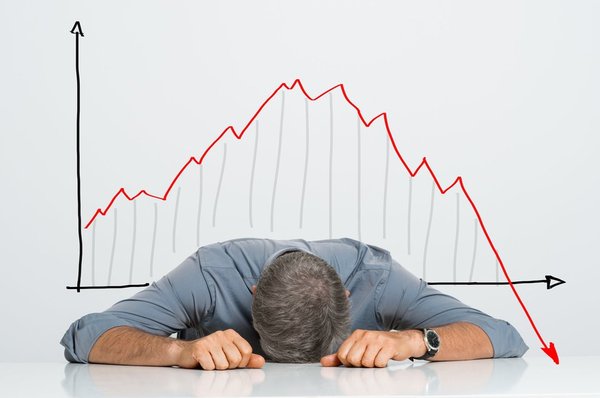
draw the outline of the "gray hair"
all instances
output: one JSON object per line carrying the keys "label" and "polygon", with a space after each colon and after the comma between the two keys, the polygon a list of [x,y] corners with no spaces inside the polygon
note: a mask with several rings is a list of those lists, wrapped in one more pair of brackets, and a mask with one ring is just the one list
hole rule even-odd
{"label": "gray hair", "polygon": [[349,303],[344,285],[335,270],[321,258],[305,252],[295,251],[285,253],[266,266],[257,284],[252,305],[253,324],[260,337],[260,344],[268,358],[275,362],[290,362],[295,363],[318,362],[322,356],[334,353],[349,334],[350,328]]}

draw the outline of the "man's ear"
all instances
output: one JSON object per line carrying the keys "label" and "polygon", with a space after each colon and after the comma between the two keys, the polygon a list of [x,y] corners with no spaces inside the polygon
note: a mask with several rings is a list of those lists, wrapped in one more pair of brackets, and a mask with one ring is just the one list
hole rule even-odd
{"label": "man's ear", "polygon": [[350,295],[351,294],[349,290],[346,290],[346,297],[348,298]]}
{"label": "man's ear", "polygon": [[256,285],[252,285],[251,288],[253,296],[254,294],[255,296],[256,290]]}

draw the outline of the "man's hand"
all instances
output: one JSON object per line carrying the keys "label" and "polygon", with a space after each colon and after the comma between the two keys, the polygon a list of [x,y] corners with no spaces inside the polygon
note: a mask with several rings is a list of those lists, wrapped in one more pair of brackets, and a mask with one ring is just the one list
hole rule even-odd
{"label": "man's hand", "polygon": [[401,361],[413,357],[419,357],[425,354],[426,350],[422,332],[417,330],[395,331],[371,331],[357,329],[342,344],[337,353],[326,356],[321,359],[321,365],[327,367],[343,365],[345,366],[366,367],[385,367],[390,359]]}
{"label": "man's hand", "polygon": [[248,342],[232,329],[222,331],[218,331],[197,340],[191,341],[177,341],[180,350],[178,354],[177,365],[183,368],[196,368],[199,366],[203,369],[208,370],[212,370],[216,369],[220,370],[238,368],[260,368],[264,365],[265,361],[263,357],[252,353],[252,348]]}

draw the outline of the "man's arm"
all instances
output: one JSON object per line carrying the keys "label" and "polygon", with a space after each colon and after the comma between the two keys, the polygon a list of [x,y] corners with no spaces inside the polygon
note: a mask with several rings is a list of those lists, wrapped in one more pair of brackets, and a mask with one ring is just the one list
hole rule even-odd
{"label": "man's arm", "polygon": [[196,340],[186,341],[173,339],[168,336],[175,332],[199,325],[211,316],[212,301],[208,286],[201,270],[197,254],[191,256],[180,265],[158,281],[129,299],[120,301],[105,312],[86,315],[72,324],[63,337],[61,343],[65,348],[65,357],[72,362],[159,366],[177,366],[189,368],[201,367],[208,370],[241,367],[261,367],[265,362],[261,356],[253,354],[250,344],[234,330],[218,331]]}
{"label": "man's arm", "polygon": [[132,327],[124,326],[120,326],[111,329],[102,334],[94,344],[89,354],[88,359],[89,363],[96,363],[126,365],[173,366],[177,366],[178,353],[181,349],[176,339],[168,337],[152,335]]}
{"label": "man's arm", "polygon": [[61,343],[65,348],[65,357],[72,362],[88,362],[88,357],[93,345],[106,333],[118,327],[128,326],[152,335],[161,336],[167,336],[184,329],[197,326],[210,315],[210,310],[212,302],[208,287],[201,270],[197,255],[193,255],[158,281],[128,299],[120,301],[104,312],[89,314],[73,322],[62,338]]}
{"label": "man's arm", "polygon": [[[385,367],[390,359],[401,361],[413,357],[418,358],[427,353],[422,330],[384,331],[359,330],[354,331],[350,337],[341,345],[337,353],[321,358],[321,365],[326,366],[337,366],[342,365],[360,367]],[[463,360],[489,358],[493,356],[493,348],[487,335],[482,329],[475,325],[467,323],[456,323],[434,328],[440,337],[441,342],[439,351],[430,361]]]}
{"label": "man's arm", "polygon": [[337,353],[322,358],[321,363],[325,366],[337,366],[341,364],[352,366],[386,366],[389,359],[402,360],[413,357],[418,358],[425,354],[426,348],[421,328],[433,328],[440,336],[440,349],[431,360],[439,361],[521,356],[528,348],[514,327],[507,322],[490,316],[461,302],[457,299],[428,286],[426,282],[414,276],[399,264],[392,260],[389,277],[377,301],[376,314],[380,329],[393,331],[376,331],[356,330],[340,347]]}
{"label": "man's arm", "polygon": [[115,327],[102,334],[93,346],[88,358],[89,362],[96,363],[127,365],[166,366],[177,366],[185,368],[195,368],[200,367],[206,370],[223,369],[231,369],[241,367],[261,368],[265,362],[261,356],[252,353],[252,349],[249,343],[233,330],[220,331],[193,341],[186,341],[149,334],[131,327]]}
{"label": "man's arm", "polygon": [[[520,357],[529,349],[515,328],[507,322],[493,317],[481,311],[467,305],[456,298],[438,291],[400,266],[397,262],[393,262],[387,284],[380,297],[377,308],[377,316],[380,321],[381,328],[388,330],[404,330],[430,328],[437,329],[445,325],[453,325],[452,332],[456,331],[445,338],[440,335],[442,341],[439,354],[444,359],[448,356],[454,358],[461,357],[460,352],[472,350],[486,354],[491,345],[491,358]],[[456,347],[458,351],[451,353],[443,353],[446,343]],[[454,324],[461,324],[460,328],[455,328]],[[481,333],[485,334],[486,339]]]}
{"label": "man's arm", "polygon": [[[439,350],[434,357],[430,358],[431,361],[464,360],[475,359],[492,358],[494,354],[492,344],[487,334],[479,327],[473,324],[464,322],[459,322],[453,324],[432,328],[439,334],[441,343]],[[418,329],[417,333],[420,350],[411,356],[417,358],[425,354],[426,350],[422,332]]]}

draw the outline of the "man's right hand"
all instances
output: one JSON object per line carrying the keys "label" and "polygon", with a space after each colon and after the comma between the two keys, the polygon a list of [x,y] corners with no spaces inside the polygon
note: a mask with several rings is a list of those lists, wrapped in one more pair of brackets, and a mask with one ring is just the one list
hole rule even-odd
{"label": "man's right hand", "polygon": [[177,341],[180,351],[178,355],[177,365],[183,368],[195,368],[200,367],[205,370],[219,370],[239,368],[262,368],[266,360],[262,356],[252,353],[252,348],[248,342],[235,331],[232,328],[227,330],[215,332],[209,335],[193,341]]}

